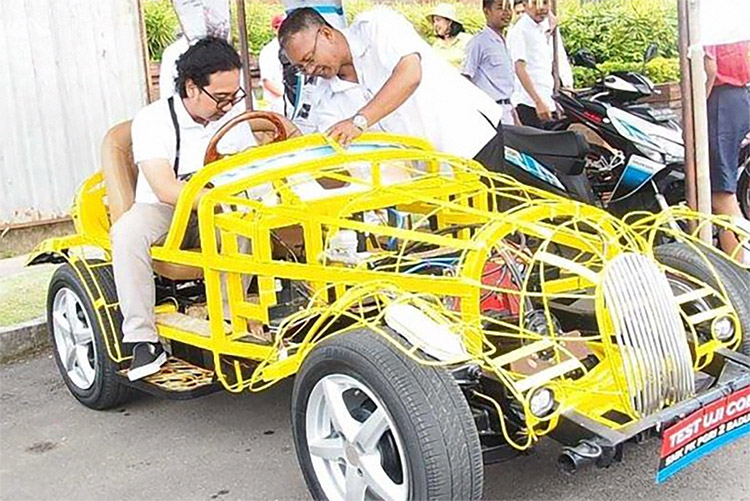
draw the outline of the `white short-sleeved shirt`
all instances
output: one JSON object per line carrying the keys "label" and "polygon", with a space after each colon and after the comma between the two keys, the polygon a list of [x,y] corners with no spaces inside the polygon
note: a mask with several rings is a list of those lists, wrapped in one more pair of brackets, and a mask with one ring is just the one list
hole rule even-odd
{"label": "white short-sleeved shirt", "polygon": [[[528,14],[524,14],[510,30],[507,37],[508,45],[513,63],[521,60],[526,62],[526,68],[538,94],[550,109],[555,110],[555,102],[553,98],[554,86],[554,80],[552,72],[553,64],[553,37],[548,35],[550,27],[548,18],[537,24]],[[560,78],[564,87],[572,87],[573,83],[572,73],[561,37],[558,32],[558,61]],[[532,107],[536,107],[534,101],[522,86],[520,80],[516,78],[511,102],[515,106],[522,104]]]}
{"label": "white short-sleeved shirt", "polygon": [[[280,45],[277,37],[263,47],[259,55],[258,63],[260,72],[261,79],[266,79],[274,83],[278,88],[283,89],[283,68],[279,57]],[[271,110],[278,113],[283,113],[283,96],[277,97],[267,94],[265,96]]]}
{"label": "white short-sleeved shirt", "polygon": [[[160,203],[140,168],[141,163],[145,161],[164,159],[174,166],[176,151],[176,136],[168,104],[168,98],[163,98],[141,109],[136,115],[131,126],[134,162],[139,166],[135,198],[137,203]],[[174,96],[174,108],[180,128],[180,145],[179,176],[195,172],[201,168],[208,143],[221,126],[242,111],[238,104],[219,120],[203,126],[194,121],[187,111],[179,96]],[[226,153],[241,151],[255,145],[256,141],[248,125],[244,123],[233,128],[220,142],[220,151]]]}
{"label": "white short-sleeved shirt", "polygon": [[180,56],[189,48],[190,44],[185,36],[181,36],[173,43],[164,49],[162,55],[159,79],[159,93],[162,98],[175,94],[175,80],[177,76],[177,72],[176,63]]}
{"label": "white short-sleeved shirt", "polygon": [[[372,96],[368,94],[364,88],[357,83],[346,81],[336,77],[328,81],[323,81],[321,86],[317,88],[316,105],[312,108],[309,121],[316,132],[324,132],[339,121],[351,117],[359,110],[365,106]],[[371,130],[383,131],[382,123],[373,125]]]}
{"label": "white short-sleeved shirt", "polygon": [[[359,82],[351,85],[336,78],[321,82],[324,101],[338,99],[338,103],[321,103],[322,109],[341,114],[336,121],[351,117],[383,87],[402,58],[415,53],[421,57],[422,77],[419,87],[399,108],[376,124],[376,128],[384,131],[427,138],[438,150],[471,159],[495,136],[502,116],[502,109],[484,93],[438,56],[433,50],[416,32],[411,24],[402,16],[387,8],[376,8],[357,17],[348,30],[342,31],[349,44]],[[351,86],[359,87],[359,93],[355,92]]]}

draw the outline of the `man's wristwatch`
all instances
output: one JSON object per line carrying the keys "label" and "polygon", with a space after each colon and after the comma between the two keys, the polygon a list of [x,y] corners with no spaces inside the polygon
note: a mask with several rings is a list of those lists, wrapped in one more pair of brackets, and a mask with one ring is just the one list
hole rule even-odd
{"label": "man's wristwatch", "polygon": [[367,130],[369,125],[366,117],[360,114],[356,114],[352,119],[352,124],[353,122],[354,126],[361,130],[363,133]]}

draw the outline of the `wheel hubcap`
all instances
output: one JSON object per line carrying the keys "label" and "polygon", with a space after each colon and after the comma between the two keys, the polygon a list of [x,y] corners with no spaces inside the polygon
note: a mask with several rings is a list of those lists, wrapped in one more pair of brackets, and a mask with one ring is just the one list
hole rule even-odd
{"label": "wheel hubcap", "polygon": [[362,383],[347,375],[336,374],[326,376],[317,382],[309,397],[306,415],[306,434],[313,470],[327,498],[334,500],[362,500],[366,499],[405,500],[409,494],[407,471],[403,445],[396,429],[382,402]]}
{"label": "wheel hubcap", "polygon": [[59,358],[68,377],[75,386],[84,390],[89,388],[93,385],[96,374],[97,355],[94,342],[92,324],[79,297],[70,288],[61,288],[56,294],[53,301],[52,314],[53,334]]}

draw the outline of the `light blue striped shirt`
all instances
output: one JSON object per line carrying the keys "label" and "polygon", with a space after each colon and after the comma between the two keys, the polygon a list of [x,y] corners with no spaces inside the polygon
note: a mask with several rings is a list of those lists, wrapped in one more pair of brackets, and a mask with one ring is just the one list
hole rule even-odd
{"label": "light blue striped shirt", "polygon": [[474,84],[484,91],[495,101],[510,99],[514,86],[514,75],[513,64],[504,38],[488,27],[486,27],[468,43],[465,61],[461,73],[469,77]]}

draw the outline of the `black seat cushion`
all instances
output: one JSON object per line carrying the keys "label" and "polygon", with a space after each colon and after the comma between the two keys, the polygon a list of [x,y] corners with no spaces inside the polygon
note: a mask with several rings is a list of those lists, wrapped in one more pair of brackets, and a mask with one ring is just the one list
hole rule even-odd
{"label": "black seat cushion", "polygon": [[551,168],[564,175],[576,175],[581,173],[585,163],[585,156],[589,151],[589,145],[583,136],[574,131],[548,131],[522,126],[503,126],[505,145],[519,151],[530,155],[547,167]]}

